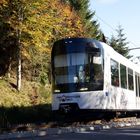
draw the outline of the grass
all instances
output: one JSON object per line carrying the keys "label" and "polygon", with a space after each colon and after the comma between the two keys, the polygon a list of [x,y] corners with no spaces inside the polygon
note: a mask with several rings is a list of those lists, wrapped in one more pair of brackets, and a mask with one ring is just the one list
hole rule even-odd
{"label": "grass", "polygon": [[20,92],[17,91],[15,83],[16,83],[15,79],[11,79],[1,79],[0,82],[0,128],[7,127],[12,124],[29,123],[37,122],[48,121],[51,119],[51,93],[50,86],[43,86],[38,83],[26,81],[27,80],[22,80],[22,87]]}
{"label": "grass", "polygon": [[3,80],[1,78],[0,83],[0,106],[7,107],[11,107],[16,106],[20,107],[21,106],[29,106],[43,104],[50,104],[51,102],[51,94],[50,87],[45,87],[39,84],[34,82],[30,82],[25,80],[22,81],[22,87],[20,92],[19,92],[16,90],[15,79]]}

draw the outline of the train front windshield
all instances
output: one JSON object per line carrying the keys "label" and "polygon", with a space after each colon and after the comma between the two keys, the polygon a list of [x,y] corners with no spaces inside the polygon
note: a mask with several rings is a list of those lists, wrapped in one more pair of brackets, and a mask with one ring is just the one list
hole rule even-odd
{"label": "train front windshield", "polygon": [[52,56],[52,64],[53,84],[53,93],[66,93],[73,92],[92,91],[103,90],[103,57],[101,49],[94,45],[90,42],[64,42],[62,43],[56,43],[54,46]]}

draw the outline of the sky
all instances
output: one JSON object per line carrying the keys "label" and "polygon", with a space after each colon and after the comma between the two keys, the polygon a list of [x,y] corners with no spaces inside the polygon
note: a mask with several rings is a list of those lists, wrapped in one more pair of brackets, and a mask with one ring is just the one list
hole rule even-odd
{"label": "sky", "polygon": [[[113,35],[116,35],[116,30],[120,24],[123,29],[124,29],[123,33],[124,33],[126,38],[127,38],[129,48],[133,48],[140,47],[140,0],[90,0],[90,9],[91,11],[95,11],[96,13],[95,17],[100,24],[100,27],[103,32],[105,35],[106,36],[110,38],[112,34]],[[140,56],[140,49],[138,50],[131,50],[130,52],[134,57],[135,58],[136,56]]]}

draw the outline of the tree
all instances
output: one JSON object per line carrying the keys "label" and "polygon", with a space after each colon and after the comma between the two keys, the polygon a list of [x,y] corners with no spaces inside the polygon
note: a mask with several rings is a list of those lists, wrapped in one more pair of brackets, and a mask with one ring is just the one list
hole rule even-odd
{"label": "tree", "polygon": [[85,30],[85,36],[88,37],[95,38],[101,40],[102,36],[102,33],[99,27],[99,23],[94,19],[95,12],[91,12],[89,9],[89,0],[62,0],[70,4],[72,8],[73,9],[77,12],[81,19],[81,22],[82,20],[84,26],[83,27]]}
{"label": "tree", "polygon": [[[11,21],[11,19],[14,18],[10,16],[13,15],[15,13],[13,9],[12,0],[11,2],[7,0],[8,1],[3,0],[0,6],[0,35],[1,33],[0,40],[0,53],[2,53],[1,58],[1,62],[0,64],[2,68],[0,74],[1,74],[5,75],[7,71],[10,71],[11,66],[11,62],[14,60],[16,52],[17,52],[16,45],[17,45],[17,41],[16,32],[12,26]],[[13,26],[17,27],[16,24]],[[16,17],[15,15],[14,17]]]}
{"label": "tree", "polygon": [[124,29],[120,26],[122,25],[119,25],[117,31],[116,29],[117,33],[117,37],[116,38],[113,34],[109,42],[109,45],[113,47],[116,51],[122,55],[127,58],[128,58],[132,57],[129,55],[129,50],[127,45],[129,44],[127,41],[127,37],[126,39],[124,32],[123,34]]}
{"label": "tree", "polygon": [[27,42],[27,46],[31,46],[26,48],[27,55],[29,51],[29,56],[31,60],[31,68],[33,76],[38,75],[39,75],[39,81],[47,81],[42,79],[45,78],[44,74],[48,73],[47,77],[49,77],[50,73],[49,67],[50,61],[50,55],[51,49],[53,42],[61,38],[83,36],[84,34],[82,22],[81,23],[80,19],[75,12],[75,11],[71,10],[70,6],[68,4],[60,3],[60,1],[56,0],[54,0],[51,4],[49,0],[41,0],[43,1],[38,1],[38,3],[32,3],[31,7],[27,8],[30,10],[29,15],[27,18],[25,27],[26,29],[26,33],[30,38],[30,40],[25,42]]}
{"label": "tree", "polygon": [[[17,81],[21,78],[21,74],[18,73],[21,72],[21,62],[24,63],[22,69],[25,73],[25,66],[29,70],[37,71],[39,76],[47,72],[46,66],[47,67],[50,60],[50,54],[52,45],[55,40],[65,37],[71,37],[84,36],[83,25],[79,17],[73,9],[72,11],[69,5],[62,3],[58,0],[54,0],[51,4],[49,0],[7,0],[1,7],[0,16],[0,27],[1,25],[0,31],[3,36],[0,36],[1,40],[0,44],[5,44],[0,48],[4,51],[6,47],[5,55],[8,57],[9,50],[16,50],[15,52],[11,53],[9,57],[10,61],[6,70],[10,68],[10,65],[13,61],[18,60],[18,65],[17,65],[20,70],[18,70]],[[21,85],[17,82],[17,84]],[[14,42],[11,41],[15,40]],[[12,42],[12,46],[11,43]]]}
{"label": "tree", "polygon": [[[3,23],[5,26],[7,23],[8,27],[7,29],[6,27],[6,30],[10,30],[9,34],[5,35],[4,38],[8,41],[10,42],[8,43],[6,47],[9,45],[9,46],[13,46],[11,44],[11,39],[8,38],[8,36],[10,36],[14,38],[15,38],[15,44],[14,44],[16,49],[14,50],[16,50],[15,54],[16,52],[17,68],[17,90],[20,91],[21,85],[21,48],[22,50],[21,45],[22,47],[21,42],[21,30],[23,18],[23,10],[24,2],[23,4],[21,0],[11,0],[10,2],[10,0],[5,3],[3,3],[2,9],[1,16],[4,18]],[[11,69],[11,65],[9,62],[9,68],[7,69]],[[13,56],[8,56],[11,57]],[[8,49],[7,51],[9,51]],[[11,53],[10,55],[12,55]],[[11,48],[10,49],[11,51]]]}

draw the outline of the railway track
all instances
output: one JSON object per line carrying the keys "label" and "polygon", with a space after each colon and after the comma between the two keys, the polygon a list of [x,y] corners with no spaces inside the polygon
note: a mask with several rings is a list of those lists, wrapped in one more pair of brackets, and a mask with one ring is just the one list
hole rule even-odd
{"label": "railway track", "polygon": [[127,117],[125,118],[114,118],[113,121],[116,122],[134,122],[140,119],[136,118],[137,117]]}
{"label": "railway track", "polygon": [[84,128],[88,127],[104,128],[102,127],[108,128],[115,127],[113,128],[122,127],[126,127],[131,126],[140,125],[140,118],[132,117],[127,117],[123,118],[114,118],[108,121],[107,119],[107,121],[103,119],[89,120],[79,120],[81,121],[76,120],[76,121],[72,119],[70,120],[62,120],[49,122],[47,123],[43,122],[39,124],[34,123],[30,124],[21,124],[12,126],[9,128],[7,128],[1,129],[1,133],[9,132],[24,131],[30,131],[42,129],[53,128],[61,128],[70,127],[74,128],[80,127]]}
{"label": "railway track", "polygon": [[95,125],[112,125],[112,124],[116,125],[114,124],[118,125],[122,123],[131,125],[136,124],[140,125],[140,118],[134,117],[120,117],[108,118],[110,119],[106,118],[98,119],[99,118],[94,118],[87,116],[89,117],[77,115],[73,116],[68,116],[70,115],[66,116],[68,117],[62,116],[57,120],[54,120],[54,121],[50,123],[49,127],[76,127],[90,125],[94,126]]}

